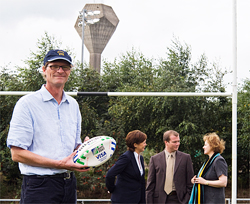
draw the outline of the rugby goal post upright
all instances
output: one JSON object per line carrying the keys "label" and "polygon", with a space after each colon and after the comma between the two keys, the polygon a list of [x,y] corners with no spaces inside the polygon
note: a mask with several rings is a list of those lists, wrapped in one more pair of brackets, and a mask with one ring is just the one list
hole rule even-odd
{"label": "rugby goal post upright", "polygon": [[233,43],[232,50],[233,58],[232,56],[233,74],[232,95],[232,182],[231,189],[232,203],[237,203],[237,0],[232,0],[233,16]]}

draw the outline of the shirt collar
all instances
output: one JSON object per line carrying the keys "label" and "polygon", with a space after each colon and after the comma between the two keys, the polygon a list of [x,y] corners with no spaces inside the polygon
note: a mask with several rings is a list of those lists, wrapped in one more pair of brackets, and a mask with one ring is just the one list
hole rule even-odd
{"label": "shirt collar", "polygon": [[138,153],[134,151],[134,155],[137,159],[139,155]]}
{"label": "shirt collar", "polygon": [[[164,152],[165,151],[166,157],[167,159],[170,154],[165,148]],[[174,159],[176,155],[176,151],[175,151],[171,153],[173,156]]]}
{"label": "shirt collar", "polygon": [[[50,94],[50,92],[45,88],[45,84],[43,84],[40,90],[41,90],[42,97],[44,101],[49,101],[55,98]],[[65,94],[65,93],[63,90],[62,102],[68,102],[69,104],[69,100],[68,98],[69,96]]]}

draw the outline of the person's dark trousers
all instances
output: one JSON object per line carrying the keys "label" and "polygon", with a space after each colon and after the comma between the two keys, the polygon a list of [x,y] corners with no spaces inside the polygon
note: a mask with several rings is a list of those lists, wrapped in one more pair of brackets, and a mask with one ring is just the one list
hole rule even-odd
{"label": "person's dark trousers", "polygon": [[64,174],[59,174],[51,176],[42,176],[34,175],[28,176],[24,174],[23,179],[22,187],[20,203],[22,204],[26,204],[30,203],[34,204],[45,203],[49,204],[52,203],[59,203],[76,204],[77,200],[76,189],[76,179],[73,172],[69,174],[63,173]]}
{"label": "person's dark trousers", "polygon": [[166,204],[180,204],[180,203],[177,196],[176,191],[174,191],[170,193],[171,194],[167,196]]}

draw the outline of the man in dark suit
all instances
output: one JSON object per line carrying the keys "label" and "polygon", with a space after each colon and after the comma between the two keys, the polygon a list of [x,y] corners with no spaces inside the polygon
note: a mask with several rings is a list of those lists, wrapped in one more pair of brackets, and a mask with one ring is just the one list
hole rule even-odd
{"label": "man in dark suit", "polygon": [[170,130],[165,132],[163,136],[163,140],[165,144],[165,150],[156,155],[152,156],[150,160],[149,167],[148,177],[146,191],[146,203],[148,204],[179,203],[183,204],[188,203],[192,189],[192,185],[191,180],[194,174],[193,167],[190,155],[179,151],[178,150],[180,143],[179,133],[172,130]]}

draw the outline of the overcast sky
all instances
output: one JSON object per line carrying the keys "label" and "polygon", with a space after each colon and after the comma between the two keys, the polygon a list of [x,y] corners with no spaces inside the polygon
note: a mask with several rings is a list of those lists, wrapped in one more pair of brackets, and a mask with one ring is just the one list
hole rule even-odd
{"label": "overcast sky", "polygon": [[[63,46],[71,48],[76,55],[77,60],[81,61],[81,39],[75,29],[74,25],[80,10],[84,7],[86,3],[101,3],[111,6],[119,19],[119,23],[115,32],[104,50],[102,54],[102,58],[112,62],[114,58],[119,56],[127,51],[131,51],[132,47],[141,52],[147,57],[157,59],[166,57],[167,47],[171,47],[171,41],[176,37],[183,43],[189,44],[192,49],[192,60],[196,62],[201,54],[205,53],[211,63],[218,62],[222,68],[233,69],[233,0],[98,0],[90,0],[86,1],[82,0],[0,0],[0,67],[8,64],[15,65],[22,65],[22,61],[29,57],[31,51],[36,51],[38,39],[44,36],[45,31],[63,43]],[[250,78],[249,54],[250,42],[250,0],[237,0],[237,51],[238,83],[246,78]],[[89,53],[85,47],[84,61],[89,62]],[[233,76],[229,74],[225,80],[232,81]]]}

